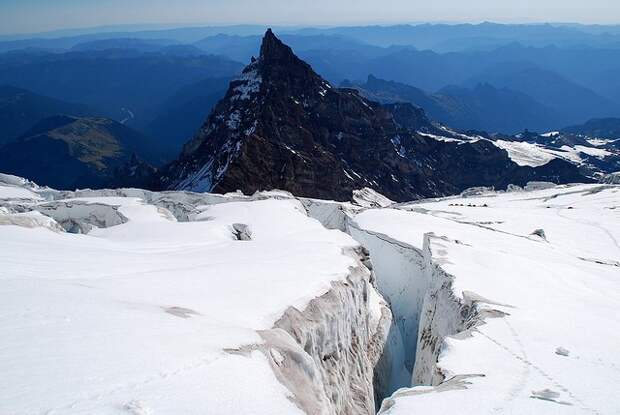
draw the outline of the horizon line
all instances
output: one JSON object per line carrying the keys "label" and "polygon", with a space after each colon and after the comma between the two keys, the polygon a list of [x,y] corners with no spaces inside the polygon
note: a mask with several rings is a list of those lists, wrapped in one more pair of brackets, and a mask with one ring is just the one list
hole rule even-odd
{"label": "horizon line", "polygon": [[[81,34],[70,34],[70,32],[89,32],[94,35],[98,30],[107,31],[111,34],[116,33],[123,33],[125,28],[127,33],[147,31],[162,31],[189,28],[204,28],[261,27],[284,28],[310,28],[325,29],[343,27],[383,27],[406,26],[437,25],[469,25],[476,26],[484,24],[528,26],[526,25],[537,26],[543,25],[558,26],[584,26],[619,27],[620,23],[593,23],[562,21],[524,20],[511,22],[495,21],[486,19],[474,21],[440,20],[406,21],[346,22],[339,24],[290,23],[275,23],[271,24],[258,22],[248,23],[225,23],[191,22],[165,23],[161,22],[109,24],[90,26],[61,28],[31,32],[0,33],[0,38],[26,38],[40,36],[52,36],[56,33],[59,38],[64,37],[77,36]],[[86,35],[90,33],[82,33]]]}

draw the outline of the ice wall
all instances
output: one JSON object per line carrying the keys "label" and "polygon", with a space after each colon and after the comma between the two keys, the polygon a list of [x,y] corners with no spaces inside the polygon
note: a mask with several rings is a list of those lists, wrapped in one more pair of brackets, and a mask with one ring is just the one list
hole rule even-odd
{"label": "ice wall", "polygon": [[269,360],[277,377],[292,393],[294,402],[309,415],[369,415],[375,413],[373,378],[376,366],[383,352],[391,322],[391,314],[387,305],[376,291],[372,283],[372,274],[364,264],[367,260],[361,247],[354,254],[358,260],[358,266],[352,269],[346,281],[334,282],[330,291],[313,301],[302,311],[290,307],[272,329],[260,333],[265,343],[258,346]]}
{"label": "ice wall", "polygon": [[421,385],[437,385],[445,381],[445,377],[437,363],[445,338],[465,332],[481,321],[475,301],[455,296],[452,284],[454,277],[444,271],[438,262],[433,259],[433,243],[457,243],[431,234],[425,234],[422,250],[382,234],[363,229],[351,218],[347,224],[346,229],[356,240],[369,250],[377,282],[377,288],[389,304],[393,315],[393,320],[384,349],[384,353],[377,367],[375,383],[375,393],[389,402],[389,396],[400,388]]}
{"label": "ice wall", "polygon": [[393,315],[393,322],[386,351],[391,362],[390,379],[382,393],[386,396],[401,387],[410,386],[416,358],[416,347],[418,334],[419,320],[425,295],[427,291],[429,282],[424,267],[424,259],[421,251],[407,244],[395,240],[387,236],[360,228],[354,221],[350,221],[348,228],[351,235],[359,242],[369,250],[376,278],[379,291],[390,305]]}
{"label": "ice wall", "polygon": [[416,361],[412,379],[412,385],[430,385],[435,386],[444,381],[445,377],[437,363],[443,342],[445,338],[462,332],[474,325],[476,320],[476,311],[475,306],[455,296],[452,284],[454,277],[446,272],[436,263],[432,259],[432,245],[434,240],[443,239],[427,233],[424,237],[423,249],[424,267],[429,283],[424,299],[421,311],[416,350]]}

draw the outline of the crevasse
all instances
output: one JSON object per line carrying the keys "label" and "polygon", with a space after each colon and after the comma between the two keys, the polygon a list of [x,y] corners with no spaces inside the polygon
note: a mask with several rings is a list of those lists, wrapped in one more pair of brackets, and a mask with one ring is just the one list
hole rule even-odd
{"label": "crevasse", "polygon": [[446,379],[436,364],[444,338],[459,333],[475,323],[475,307],[454,296],[452,288],[453,277],[432,261],[432,240],[437,237],[431,234],[425,235],[422,250],[382,234],[363,229],[355,222],[353,214],[340,204],[328,204],[302,200],[310,216],[322,222],[326,227],[343,231],[349,234],[368,250],[376,288],[389,305],[392,317],[384,337],[381,354],[376,363],[372,388],[377,409],[387,410],[393,403],[391,397],[398,389],[421,385],[438,385]]}

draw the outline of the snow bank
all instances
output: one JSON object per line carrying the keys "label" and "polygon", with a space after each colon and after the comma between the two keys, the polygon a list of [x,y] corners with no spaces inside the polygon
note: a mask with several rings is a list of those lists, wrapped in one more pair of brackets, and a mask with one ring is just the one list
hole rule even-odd
{"label": "snow bank", "polygon": [[[0,287],[0,336],[3,340],[0,356],[0,414],[77,413],[289,414],[302,413],[309,401],[321,410],[313,413],[375,413],[372,383],[374,364],[380,356],[391,314],[374,289],[357,242],[342,232],[326,229],[317,221],[308,217],[300,201],[280,195],[224,196],[169,192],[159,194],[133,189],[69,192],[27,188],[37,196],[25,201],[17,191],[0,211]],[[58,224],[72,222],[89,225],[88,234],[66,233]],[[243,224],[250,238],[237,238],[234,232]],[[305,389],[308,384],[318,385],[318,389]]]}

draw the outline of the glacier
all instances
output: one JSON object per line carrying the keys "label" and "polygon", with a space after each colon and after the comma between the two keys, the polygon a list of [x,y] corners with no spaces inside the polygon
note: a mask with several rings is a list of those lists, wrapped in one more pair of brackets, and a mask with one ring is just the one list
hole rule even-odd
{"label": "glacier", "polygon": [[0,339],[0,414],[313,414],[514,413],[611,414],[620,411],[615,385],[620,384],[618,349],[620,345],[620,186],[614,183],[561,185],[538,183],[504,192],[480,187],[457,196],[396,204],[370,189],[358,190],[350,203],[302,198],[277,190],[245,195],[239,192],[222,195],[186,192],[152,192],[136,189],[56,191],[14,176],[0,175]]}

